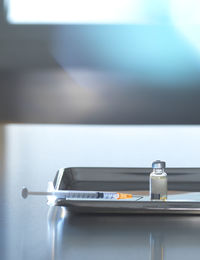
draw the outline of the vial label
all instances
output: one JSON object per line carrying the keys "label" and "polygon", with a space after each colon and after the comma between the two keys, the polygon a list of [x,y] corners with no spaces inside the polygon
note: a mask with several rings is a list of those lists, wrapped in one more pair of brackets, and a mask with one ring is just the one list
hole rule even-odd
{"label": "vial label", "polygon": [[166,200],[167,198],[167,178],[162,176],[151,176],[150,181],[150,194],[151,200]]}
{"label": "vial label", "polygon": [[159,200],[160,200],[160,194],[156,194],[152,193],[151,196],[151,200],[156,200],[154,199]]}

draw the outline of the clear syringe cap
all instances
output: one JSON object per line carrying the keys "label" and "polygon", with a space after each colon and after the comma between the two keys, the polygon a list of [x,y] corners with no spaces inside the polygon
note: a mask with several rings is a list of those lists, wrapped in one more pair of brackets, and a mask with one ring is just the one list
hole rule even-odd
{"label": "clear syringe cap", "polygon": [[165,161],[157,160],[152,163],[152,168],[155,169],[163,169],[167,166],[166,165]]}

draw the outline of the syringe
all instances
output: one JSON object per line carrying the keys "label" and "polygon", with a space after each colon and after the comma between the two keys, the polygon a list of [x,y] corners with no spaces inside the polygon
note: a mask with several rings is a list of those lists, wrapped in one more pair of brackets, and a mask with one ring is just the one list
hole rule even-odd
{"label": "syringe", "polygon": [[50,191],[44,192],[30,191],[25,187],[23,187],[22,190],[22,196],[24,199],[28,197],[28,195],[40,195],[51,196],[55,196],[60,199],[101,199],[112,200],[129,199],[134,198],[137,200],[138,200],[143,197],[135,195],[123,193],[116,192],[112,192],[92,191],[84,191],[68,190]]}

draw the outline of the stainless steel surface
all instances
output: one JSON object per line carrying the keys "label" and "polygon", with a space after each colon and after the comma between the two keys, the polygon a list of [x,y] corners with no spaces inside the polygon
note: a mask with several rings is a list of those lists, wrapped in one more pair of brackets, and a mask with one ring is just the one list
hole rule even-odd
{"label": "stainless steel surface", "polygon": [[[50,260],[70,259],[68,260],[91,259],[100,260],[104,259],[115,260],[127,259],[144,260],[148,259],[155,260],[161,259],[170,260],[180,260],[198,259],[200,254],[199,242],[200,238],[200,216],[153,216],[115,215],[105,214],[101,215],[71,214],[62,207],[47,207],[45,197],[31,197],[27,200],[21,199],[21,188],[24,184],[34,190],[38,189],[43,190],[47,188],[47,182],[54,179],[56,170],[64,166],[69,167],[76,164],[86,166],[92,160],[94,166],[108,165],[112,166],[111,157],[106,154],[99,155],[96,150],[91,149],[90,154],[81,141],[82,137],[86,138],[86,134],[77,136],[73,141],[74,146],[70,146],[68,126],[26,126],[25,125],[0,126],[0,195],[0,260],[32,260],[39,259]],[[89,136],[96,148],[100,148],[92,137],[91,133]],[[120,166],[119,159],[116,154],[118,162],[112,163]],[[147,159],[143,153],[143,162]],[[169,161],[167,154],[163,158]],[[102,159],[94,161],[97,157]],[[185,149],[184,154],[189,152]],[[131,161],[134,156],[130,156]]]}
{"label": "stainless steel surface", "polygon": [[168,168],[168,200],[163,202],[159,201],[150,201],[149,196],[149,176],[150,168],[103,168],[85,167],[83,168],[72,168],[60,169],[57,174],[54,181],[54,185],[57,191],[62,190],[85,190],[90,191],[94,190],[103,191],[122,191],[126,193],[131,193],[135,195],[141,195],[144,197],[138,201],[134,201],[130,199],[126,200],[119,200],[115,201],[110,200],[106,201],[96,200],[82,200],[58,199],[56,205],[65,206],[71,211],[77,212],[94,213],[119,213],[164,214],[200,214],[200,168]]}
{"label": "stainless steel surface", "polygon": [[199,217],[155,216],[135,216],[127,215],[123,216],[117,215],[86,215],[82,214],[78,215],[68,215],[64,208],[56,208],[52,207],[49,212],[50,222],[54,236],[52,243],[54,250],[52,250],[55,259],[95,259],[99,260],[104,259],[118,260],[123,259],[161,260],[190,259],[191,255],[193,259],[198,258],[200,253],[199,240],[200,236]]}

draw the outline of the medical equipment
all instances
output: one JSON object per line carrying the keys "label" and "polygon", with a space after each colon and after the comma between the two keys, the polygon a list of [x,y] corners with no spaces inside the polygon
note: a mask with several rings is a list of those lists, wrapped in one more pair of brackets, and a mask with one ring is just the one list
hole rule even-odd
{"label": "medical equipment", "polygon": [[150,175],[150,199],[153,200],[160,200],[164,201],[167,200],[167,174],[165,171],[164,172],[166,163],[163,161],[157,160],[152,163],[153,172]]}
{"label": "medical equipment", "polygon": [[79,199],[97,199],[110,200],[114,200],[129,199],[134,198],[137,200],[141,199],[142,197],[143,196],[139,196],[130,194],[115,192],[90,191],[64,190],[54,191],[40,192],[34,191],[30,191],[25,187],[23,187],[22,192],[22,196],[24,199],[28,197],[28,195],[39,195],[54,196],[58,198],[59,199],[70,199],[68,200]]}

